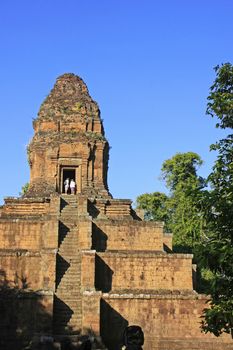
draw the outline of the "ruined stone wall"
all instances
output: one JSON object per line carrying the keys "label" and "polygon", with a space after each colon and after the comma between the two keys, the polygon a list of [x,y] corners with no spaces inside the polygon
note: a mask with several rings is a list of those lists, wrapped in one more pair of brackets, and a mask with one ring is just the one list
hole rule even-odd
{"label": "ruined stone wall", "polygon": [[82,332],[85,334],[93,334],[93,332],[98,335],[100,334],[100,304],[101,294],[102,293],[93,291],[89,292],[90,291],[86,291],[83,293],[82,300]]}
{"label": "ruined stone wall", "polygon": [[43,199],[32,200],[22,199],[8,199],[1,213],[0,222],[0,260],[1,282],[12,287],[27,288],[34,290],[54,290],[55,272],[55,263],[56,249],[58,245],[58,226],[57,213],[59,200],[54,198],[47,202]]}
{"label": "ruined stone wall", "polygon": [[93,249],[101,251],[108,249],[109,250],[148,250],[163,251],[163,223],[149,222],[142,221],[110,220],[95,220],[93,226],[92,238],[93,242]]}
{"label": "ruined stone wall", "polygon": [[26,251],[15,251],[0,250],[0,271],[1,275],[0,277],[3,284],[6,284],[12,287],[27,288],[34,290],[39,290],[43,289],[50,290],[54,290],[55,274],[55,253],[52,251],[30,252]]}
{"label": "ruined stone wall", "polygon": [[117,344],[120,344],[124,328],[128,325],[137,324],[142,328],[145,336],[145,341],[144,350],[172,350],[176,349],[180,350],[211,350],[220,350],[233,349],[233,344],[231,338],[226,335],[219,339],[209,334],[200,333],[200,316],[204,307],[206,307],[207,298],[203,296],[193,295],[160,295],[154,296],[146,295],[142,296],[124,295],[113,295],[105,294],[101,302],[100,318],[101,320],[101,335],[106,345],[112,350],[118,350]]}
{"label": "ruined stone wall", "polygon": [[96,254],[96,267],[95,272],[96,284],[96,288],[103,291],[118,290],[156,290],[162,289],[167,290],[193,290],[192,277],[192,255],[184,254],[179,254],[169,255],[165,254],[141,253],[130,252],[124,253],[113,253],[106,252]]}
{"label": "ruined stone wall", "polygon": [[58,241],[57,234],[58,228],[58,224],[57,220],[53,219],[46,221],[40,218],[36,219],[25,218],[19,219],[12,219],[0,219],[0,249],[8,249],[19,250],[23,249],[26,250],[39,251],[44,248],[54,249],[57,248]]}
{"label": "ruined stone wall", "polygon": [[43,239],[42,235],[43,230],[44,222],[36,220],[17,219],[7,220],[2,219],[0,222],[0,249],[18,249],[35,250],[39,250],[43,244]]}

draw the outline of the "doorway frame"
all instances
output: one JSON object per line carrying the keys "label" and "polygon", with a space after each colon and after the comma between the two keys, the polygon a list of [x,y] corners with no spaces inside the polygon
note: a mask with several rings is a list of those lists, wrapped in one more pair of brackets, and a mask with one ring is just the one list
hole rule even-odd
{"label": "doorway frame", "polygon": [[67,165],[60,165],[60,172],[59,170],[60,176],[59,187],[59,191],[62,195],[63,191],[63,184],[65,180],[64,177],[64,170],[71,170],[75,171],[75,180],[74,178],[76,185],[76,194],[79,193],[81,193],[81,166]]}

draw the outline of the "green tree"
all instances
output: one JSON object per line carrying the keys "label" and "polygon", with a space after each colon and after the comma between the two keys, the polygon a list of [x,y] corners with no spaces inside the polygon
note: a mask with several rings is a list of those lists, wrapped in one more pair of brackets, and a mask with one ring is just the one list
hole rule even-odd
{"label": "green tree", "polygon": [[22,191],[18,194],[22,196],[26,194],[29,188],[29,182],[25,183],[22,187],[21,190]]}
{"label": "green tree", "polygon": [[165,222],[165,229],[173,233],[173,245],[175,251],[186,252],[190,252],[196,242],[200,237],[203,227],[203,218],[196,204],[199,203],[199,198],[201,194],[201,190],[204,185],[204,180],[197,175],[197,170],[202,163],[202,161],[199,155],[193,152],[188,152],[186,153],[178,153],[171,158],[165,161],[162,166],[162,179],[165,180],[167,188],[169,189],[169,195],[160,192],[148,193],[138,196],[136,201],[137,207],[145,210],[145,218],[151,220],[159,220]]}
{"label": "green tree", "polygon": [[145,219],[148,220],[160,221],[164,221],[166,225],[168,225],[170,217],[169,216],[169,212],[167,207],[168,197],[167,195],[161,192],[156,192],[152,193],[146,193],[141,195],[137,197],[136,202],[136,204],[137,208],[142,209],[145,211]]}
{"label": "green tree", "polygon": [[198,200],[201,195],[201,191],[205,184],[204,179],[197,175],[197,170],[203,163],[199,155],[193,152],[188,152],[184,153],[178,153],[171,158],[165,161],[162,166],[162,177],[165,181],[167,186],[170,191],[170,197],[167,206],[169,208],[170,216],[169,228],[173,234],[173,238],[174,250],[177,251],[186,252],[191,251],[197,241],[199,240],[203,230],[203,218],[199,207],[197,206]]}
{"label": "green tree", "polygon": [[[218,152],[217,158],[213,170],[208,179],[211,187],[210,191],[205,193],[203,200],[205,210],[204,214],[208,225],[208,237],[202,239],[201,244],[197,246],[197,254],[202,267],[208,268],[213,274],[210,292],[210,308],[204,310],[204,319],[202,325],[204,331],[213,333],[217,336],[224,332],[229,333],[233,336],[233,223],[233,134],[229,134],[226,138],[222,139],[210,148]],[[216,127],[224,129],[228,128],[233,129],[233,66],[228,63],[215,67],[216,75],[216,79],[210,89],[210,93],[208,97],[207,114],[213,117],[218,117]]]}

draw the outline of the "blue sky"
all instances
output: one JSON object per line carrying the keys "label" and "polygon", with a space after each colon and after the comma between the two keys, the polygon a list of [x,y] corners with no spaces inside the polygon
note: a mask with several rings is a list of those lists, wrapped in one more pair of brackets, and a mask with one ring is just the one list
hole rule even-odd
{"label": "blue sky", "polygon": [[29,179],[29,170],[26,154],[26,146],[33,135],[32,118],[36,117],[40,105],[53,86],[56,77],[66,72],[72,72],[82,77],[88,86],[91,95],[99,103],[107,137],[111,146],[109,170],[109,188],[114,197],[135,199],[141,193],[165,190],[159,178],[162,162],[178,152],[193,151],[199,153],[205,163],[199,174],[207,176],[215,159],[214,153],[209,153],[209,145],[225,134],[215,128],[214,120],[205,116],[206,98],[215,76],[213,69],[215,65],[233,61],[233,4],[232,0],[165,0],[161,1],[151,0],[65,0],[9,1],[0,2],[0,94],[1,98],[0,111],[1,124],[0,131],[0,204],[5,196],[17,196],[22,187]]}

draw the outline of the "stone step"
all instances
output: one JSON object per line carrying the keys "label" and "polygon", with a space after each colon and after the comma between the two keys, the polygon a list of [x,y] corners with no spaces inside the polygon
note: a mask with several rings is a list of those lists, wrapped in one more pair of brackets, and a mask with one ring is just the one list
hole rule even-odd
{"label": "stone step", "polygon": [[77,234],[73,235],[75,234],[71,234],[68,232],[64,237],[61,235],[59,235],[60,241],[60,246],[66,242],[69,243],[67,242],[72,242],[73,240],[77,240],[78,243],[79,241],[79,235]]}
{"label": "stone step", "polygon": [[82,299],[82,297],[80,293],[80,291],[73,291],[73,293],[69,293],[69,291],[65,290],[58,290],[60,289],[56,290],[56,294],[58,298],[64,302],[71,303],[80,303]]}
{"label": "stone step", "polygon": [[72,319],[69,321],[67,325],[71,327],[72,328],[77,328],[75,327],[81,328],[82,322],[82,317],[79,318],[74,320]]}
{"label": "stone step", "polygon": [[78,211],[76,210],[66,210],[61,212],[60,213],[60,218],[66,216],[64,217],[68,216],[72,217],[74,216],[76,216],[74,217],[79,216]]}
{"label": "stone step", "polygon": [[73,215],[78,216],[78,214],[77,210],[73,209],[74,210],[68,209],[70,210],[66,209],[68,210],[62,210],[64,211],[60,212],[60,217],[69,216],[71,216],[72,218]]}
{"label": "stone step", "polygon": [[78,211],[78,207],[75,205],[70,205],[65,207],[60,211],[60,215],[61,215],[66,212],[68,212],[77,213]]}
{"label": "stone step", "polygon": [[63,280],[62,278],[62,281],[58,284],[61,286],[71,286],[72,288],[79,287],[80,285],[80,279],[79,277],[81,276],[77,276],[77,278],[72,278],[72,281],[69,280],[71,279],[67,279],[67,278]]}
{"label": "stone step", "polygon": [[69,282],[70,280],[70,284],[73,284],[79,280],[81,276],[81,274],[69,274],[67,273],[62,276],[62,281],[65,282]]}
{"label": "stone step", "polygon": [[[72,262],[73,255],[70,255],[70,259],[67,260],[67,264],[69,264],[68,268],[67,266],[65,271],[78,271],[82,269],[80,269],[81,263],[81,261],[77,263],[78,264]],[[60,267],[63,269],[64,267],[65,269],[65,266],[61,266],[57,266],[57,270],[59,270]],[[68,262],[69,261],[71,262]]]}
{"label": "stone step", "polygon": [[[63,249],[59,249],[58,253],[63,256],[69,256],[71,260],[73,257],[74,259],[77,258],[78,255],[77,250],[72,251],[71,247],[67,247],[67,248],[64,247]],[[81,258],[79,263],[80,264],[81,262]]]}
{"label": "stone step", "polygon": [[75,316],[75,317],[79,314],[81,313],[81,305],[80,307],[76,306],[70,306],[70,307],[72,311],[68,311],[60,309],[55,310],[54,312],[54,316],[58,316],[56,315],[62,316],[59,318],[63,318],[70,319]]}
{"label": "stone step", "polygon": [[70,269],[69,267],[69,269],[65,271],[64,276],[64,278],[66,274],[66,276],[68,275],[70,277],[80,276],[81,274],[81,272],[79,268],[74,269]]}
{"label": "stone step", "polygon": [[63,270],[57,269],[57,276],[60,276],[60,278],[62,274],[62,276],[66,276],[64,275],[71,277],[72,279],[73,275],[75,279],[77,275],[78,276],[81,276],[81,273],[80,268],[75,268],[77,269],[71,269]]}
{"label": "stone step", "polygon": [[61,277],[60,284],[61,286],[61,282],[63,284],[69,285],[68,284],[72,286],[79,285],[81,281],[81,274],[71,275],[66,274],[65,276],[65,274]]}
{"label": "stone step", "polygon": [[68,285],[62,284],[57,287],[56,292],[57,293],[65,295],[70,295],[75,296],[73,295],[79,296],[80,294],[80,289],[81,285],[77,285],[73,288],[72,289],[72,285]]}
{"label": "stone step", "polygon": [[77,278],[75,277],[81,277],[81,273],[79,269],[74,269],[76,270],[69,270],[65,271],[63,275],[61,276],[66,278],[63,280],[66,280],[68,278],[72,280],[73,278],[73,280]]}
{"label": "stone step", "polygon": [[72,306],[77,307],[81,305],[82,297],[82,295],[81,294],[77,292],[76,295],[68,294],[64,294],[57,292],[56,291],[56,296],[61,300],[62,304],[60,304],[54,305],[59,307],[63,306],[63,310],[65,308],[64,304],[69,305],[74,305]]}
{"label": "stone step", "polygon": [[72,282],[70,282],[67,280],[64,282],[60,282],[58,286],[57,285],[57,290],[59,289],[60,291],[63,290],[63,289],[68,291],[69,292],[75,291],[79,291],[81,286],[81,281],[78,279]]}
{"label": "stone step", "polygon": [[[54,320],[59,317],[60,320],[66,320],[67,323],[72,317],[74,317],[74,313],[75,315],[81,314],[81,306],[78,308],[74,306],[72,307],[71,305],[72,311],[72,313],[57,309],[58,310],[54,311],[54,316],[57,316]],[[75,318],[76,317],[78,316],[75,316]]]}
{"label": "stone step", "polygon": [[66,202],[69,203],[71,201],[76,201],[77,203],[77,199],[76,195],[68,194],[64,194],[60,197]]}
{"label": "stone step", "polygon": [[[58,253],[60,253],[64,260],[66,260],[68,264],[71,264],[69,265],[73,264],[72,261],[73,258],[74,260],[77,255],[69,251],[61,251]],[[76,264],[80,266],[81,262],[81,261]]]}
{"label": "stone step", "polygon": [[65,231],[74,229],[77,225],[75,223],[61,220],[61,219],[60,217],[60,221],[62,225],[59,227],[59,231],[62,230],[60,231]]}
{"label": "stone step", "polygon": [[[64,253],[66,252],[62,252],[62,256],[67,262],[67,264],[73,265],[72,261],[72,260],[75,255],[70,253],[71,252]],[[74,267],[72,266],[72,269],[71,267],[71,266],[70,266],[66,267],[65,272],[66,270],[67,272],[69,268],[71,270],[69,271],[74,271],[79,270],[81,265],[81,260],[76,267]],[[61,266],[57,266],[57,270],[59,270],[59,267]],[[65,267],[66,266],[62,267],[63,268],[65,268]]]}
{"label": "stone step", "polygon": [[[75,260],[75,258],[76,260],[75,255],[70,255],[69,253],[69,258],[70,259],[66,260],[69,265],[67,269],[69,268],[70,270],[74,270],[78,269],[79,271],[81,264],[81,260],[79,261]],[[64,255],[61,256],[64,258]],[[59,267],[58,265],[57,267]]]}
{"label": "stone step", "polygon": [[80,304],[81,306],[81,300],[82,300],[79,293],[78,295],[77,293],[77,296],[68,295],[68,296],[61,294],[61,295],[56,292],[59,298],[65,302],[66,304],[70,305],[74,305],[73,307],[77,308],[77,306],[78,308]]}
{"label": "stone step", "polygon": [[82,298],[82,296],[80,292],[80,290],[78,290],[70,292],[69,290],[63,289],[57,289],[55,293],[56,293],[57,298],[58,298],[63,301],[66,299],[66,301],[73,302],[80,302]]}
{"label": "stone step", "polygon": [[72,206],[71,205],[64,207],[60,212],[61,216],[63,213],[69,212],[76,213],[78,211],[78,207],[75,205]]}
{"label": "stone step", "polygon": [[[77,251],[71,249],[71,247],[67,248],[64,247],[63,249],[59,249],[58,253],[63,257],[67,258],[68,257],[70,258],[68,259],[76,258],[77,256]],[[78,263],[81,263],[81,259],[80,262]]]}
{"label": "stone step", "polygon": [[72,262],[72,258],[70,263],[69,261],[70,266],[69,264],[69,266],[67,270],[68,271],[69,269],[70,273],[72,270],[72,272],[81,270],[80,268],[81,264],[80,266],[81,261],[77,263],[76,262],[74,263]]}
{"label": "stone step", "polygon": [[76,250],[77,252],[79,245],[79,239],[76,235],[75,237],[65,237],[63,241],[61,243],[59,249],[66,246],[70,247],[74,247]]}
{"label": "stone step", "polygon": [[81,315],[78,317],[73,318],[73,317],[69,320],[68,325],[75,325],[80,324],[80,323],[82,319],[82,315]]}
{"label": "stone step", "polygon": [[76,252],[76,256],[73,257],[69,262],[69,263],[73,264],[73,265],[77,263],[78,264],[80,264],[81,260],[81,256],[80,256],[79,252]]}
{"label": "stone step", "polygon": [[80,312],[76,312],[78,313],[73,314],[70,320],[69,319],[69,323],[83,319],[82,318],[82,314]]}
{"label": "stone step", "polygon": [[57,273],[62,274],[60,273],[73,275],[79,274],[79,275],[81,274],[80,267],[78,266],[75,268],[71,268],[69,267],[66,269],[58,267],[57,268]]}
{"label": "stone step", "polygon": [[78,236],[77,232],[75,232],[69,231],[69,233],[68,231],[64,237],[64,240],[68,239],[72,239],[76,238],[77,240]]}
{"label": "stone step", "polygon": [[67,235],[69,235],[73,234],[75,229],[77,229],[77,227],[75,226],[70,228],[65,228],[59,229],[59,233],[60,231],[63,232],[67,232]]}
{"label": "stone step", "polygon": [[76,237],[74,238],[67,237],[63,240],[62,240],[59,246],[59,250],[60,250],[67,247],[67,248],[71,248],[72,246],[76,251],[78,254],[79,252],[78,248],[79,246],[78,236],[76,239]]}
{"label": "stone step", "polygon": [[[75,258],[76,254],[68,250],[69,251],[63,250],[58,252],[60,253],[60,254],[70,265],[70,260],[71,262],[72,265],[72,259]],[[81,263],[81,261],[77,263],[80,265]]]}
{"label": "stone step", "polygon": [[62,208],[66,208],[64,207],[68,206],[72,204],[76,204],[74,205],[78,206],[77,199],[75,198],[70,197],[69,199],[68,197],[62,200],[64,201],[62,204]]}
{"label": "stone step", "polygon": [[61,293],[65,294],[65,293],[69,295],[70,294],[75,294],[73,293],[77,294],[78,292],[80,296],[80,291],[81,283],[76,283],[72,285],[72,284],[61,283],[57,286],[56,291],[56,293]]}
{"label": "stone step", "polygon": [[80,252],[77,251],[79,246],[79,242],[78,239],[74,238],[76,239],[69,239],[69,238],[65,240],[60,244],[59,250],[60,250],[67,247],[67,248],[71,248],[76,249],[74,250],[78,253]]}
{"label": "stone step", "polygon": [[60,286],[64,285],[65,286],[77,287],[79,286],[81,281],[80,280],[80,276],[76,276],[76,277],[67,278],[63,279],[63,277],[59,284]]}
{"label": "stone step", "polygon": [[81,285],[80,284],[80,276],[75,276],[77,277],[67,278],[63,279],[63,277],[60,283],[59,284],[60,286],[64,285],[65,286],[69,286],[73,287]]}
{"label": "stone step", "polygon": [[74,297],[75,296],[79,296],[80,294],[80,289],[81,285],[77,286],[74,288],[72,288],[72,285],[66,284],[61,284],[61,285],[59,284],[56,289],[56,293],[60,293],[64,295],[70,295]]}
{"label": "stone step", "polygon": [[65,243],[65,242],[69,243],[68,242],[72,243],[73,241],[77,241],[78,244],[79,240],[79,236],[76,234],[74,234],[68,233],[64,238],[62,242],[60,243]]}
{"label": "stone step", "polygon": [[[66,268],[67,273],[68,271],[71,272],[76,272],[81,271],[80,264],[81,262],[77,264],[75,262],[75,264],[71,262],[70,264],[69,262],[70,266],[69,265],[67,269]],[[59,269],[59,266],[58,267]]]}
{"label": "stone step", "polygon": [[80,323],[82,319],[82,315],[75,317],[73,317],[69,320],[68,325],[75,325],[80,324]]}

